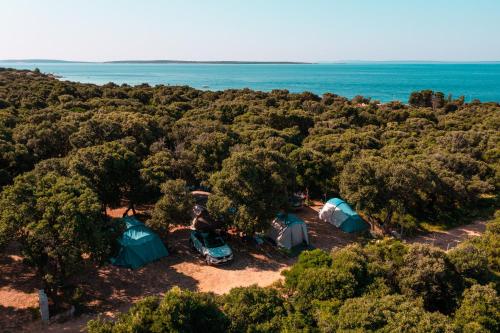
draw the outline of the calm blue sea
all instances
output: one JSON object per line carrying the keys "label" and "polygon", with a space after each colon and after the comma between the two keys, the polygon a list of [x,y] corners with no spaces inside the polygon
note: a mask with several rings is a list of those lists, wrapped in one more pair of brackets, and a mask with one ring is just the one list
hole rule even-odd
{"label": "calm blue sea", "polygon": [[231,88],[248,88],[264,91],[276,89],[287,89],[292,92],[310,91],[317,94],[330,92],[351,98],[357,95],[362,95],[385,102],[392,100],[407,101],[410,93],[415,90],[432,89],[456,96],[464,95],[467,101],[477,98],[484,102],[489,101],[500,102],[500,63],[452,64],[439,63],[419,64],[405,63],[364,63],[300,64],[279,65],[275,64],[113,64],[87,63],[24,63],[0,62],[0,67],[6,67],[22,69],[33,69],[37,67],[43,72],[56,74],[66,80],[100,84],[111,82],[119,84],[125,83],[133,85],[143,83],[173,85],[188,85],[199,89],[220,90]]}

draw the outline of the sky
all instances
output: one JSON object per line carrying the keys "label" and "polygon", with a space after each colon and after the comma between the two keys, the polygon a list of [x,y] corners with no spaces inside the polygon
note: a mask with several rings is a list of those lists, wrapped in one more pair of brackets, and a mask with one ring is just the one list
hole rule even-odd
{"label": "sky", "polygon": [[89,61],[174,59],[179,60],[302,61],[321,62],[351,60],[383,61],[398,60],[441,61],[500,61],[500,0],[239,0],[0,0],[0,59],[56,59]]}

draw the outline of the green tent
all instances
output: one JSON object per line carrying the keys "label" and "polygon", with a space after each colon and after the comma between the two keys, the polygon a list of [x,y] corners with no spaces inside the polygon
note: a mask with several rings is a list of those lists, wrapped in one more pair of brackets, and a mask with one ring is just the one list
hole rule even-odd
{"label": "green tent", "polygon": [[334,225],[344,231],[344,232],[351,233],[363,231],[369,229],[369,225],[344,201],[338,198],[335,198],[328,200],[319,213],[320,219],[328,222]]}
{"label": "green tent", "polygon": [[159,236],[141,222],[132,216],[127,216],[122,219],[126,225],[126,229],[118,241],[120,245],[120,249],[116,258],[112,258],[111,262],[115,265],[129,268],[136,269],[168,255],[168,253]]}

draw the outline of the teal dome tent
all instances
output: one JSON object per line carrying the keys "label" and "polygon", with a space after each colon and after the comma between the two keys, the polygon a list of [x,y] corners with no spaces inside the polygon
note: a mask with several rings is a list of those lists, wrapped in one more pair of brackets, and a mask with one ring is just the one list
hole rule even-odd
{"label": "teal dome tent", "polygon": [[115,265],[135,269],[139,268],[151,262],[159,259],[168,255],[168,252],[158,235],[133,216],[127,216],[122,219],[126,225],[126,229],[118,241],[120,245],[120,249],[116,258],[112,258],[111,262]]}
{"label": "teal dome tent", "polygon": [[363,231],[369,229],[369,225],[360,217],[358,213],[353,210],[346,202],[341,199],[337,198],[332,199],[328,200],[319,213],[320,219],[328,222],[334,225],[339,228],[344,232],[351,233]]}

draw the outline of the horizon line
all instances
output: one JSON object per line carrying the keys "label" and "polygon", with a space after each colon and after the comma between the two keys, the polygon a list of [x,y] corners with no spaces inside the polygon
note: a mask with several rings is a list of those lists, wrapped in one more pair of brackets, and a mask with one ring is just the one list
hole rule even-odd
{"label": "horizon line", "polygon": [[135,59],[113,60],[94,61],[90,60],[77,60],[55,59],[34,58],[14,59],[0,59],[0,62],[23,63],[85,63],[102,64],[149,63],[166,64],[170,63],[201,64],[323,64],[362,63],[453,63],[457,64],[492,63],[500,63],[500,60],[427,60],[405,59],[383,60],[361,60],[357,59],[335,60],[313,61],[272,60],[190,60],[168,59]]}

